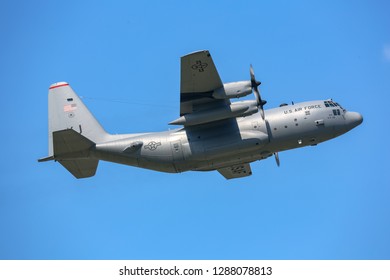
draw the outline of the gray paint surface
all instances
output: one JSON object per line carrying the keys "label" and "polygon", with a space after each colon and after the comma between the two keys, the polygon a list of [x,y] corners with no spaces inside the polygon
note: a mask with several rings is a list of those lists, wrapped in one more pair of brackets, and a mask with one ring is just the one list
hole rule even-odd
{"label": "gray paint surface", "polygon": [[94,176],[100,159],[107,161],[164,172],[175,173],[187,171],[206,171],[217,170],[227,179],[244,177],[253,174],[249,163],[275,155],[279,164],[278,152],[320,143],[342,135],[362,123],[363,119],[359,113],[347,111],[332,100],[320,100],[298,103],[265,110],[264,120],[259,111],[259,104],[251,100],[232,102],[235,98],[250,94],[251,81],[242,81],[223,85],[209,51],[200,51],[181,57],[181,70],[180,117],[170,124],[182,124],[182,128],[162,132],[113,135],[107,133],[66,81],[51,85],[49,89],[49,156],[38,161],[56,160],[78,179]]}

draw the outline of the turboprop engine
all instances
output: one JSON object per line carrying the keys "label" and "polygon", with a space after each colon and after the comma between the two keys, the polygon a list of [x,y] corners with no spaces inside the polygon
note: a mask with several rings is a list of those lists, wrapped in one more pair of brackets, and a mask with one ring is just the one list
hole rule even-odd
{"label": "turboprop engine", "polygon": [[219,108],[219,109],[199,111],[189,114],[184,115],[168,124],[175,125],[180,125],[189,126],[207,123],[220,120],[237,117],[242,117],[254,114],[254,113],[258,112],[257,102],[253,100],[247,100],[245,101],[235,102],[226,107]]}
{"label": "turboprop engine", "polygon": [[218,99],[225,99],[238,98],[246,96],[252,93],[252,85],[251,81],[239,81],[237,82],[225,83],[222,87],[215,90],[212,94],[213,98]]}

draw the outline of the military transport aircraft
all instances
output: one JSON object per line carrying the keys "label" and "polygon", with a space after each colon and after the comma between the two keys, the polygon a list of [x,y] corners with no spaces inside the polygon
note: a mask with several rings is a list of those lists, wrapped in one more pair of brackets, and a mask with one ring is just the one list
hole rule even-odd
{"label": "military transport aircraft", "polygon": [[[91,177],[95,175],[99,160],[103,160],[132,166],[173,173],[188,171],[209,171],[216,170],[228,179],[248,176],[252,174],[250,163],[259,160],[274,156],[279,166],[278,152],[320,143],[343,134],[362,123],[363,117],[358,113],[348,111],[330,99],[304,102],[289,105],[283,104],[276,108],[264,110],[265,101],[261,97],[259,90],[260,83],[256,79],[251,65],[250,68],[250,80],[228,83],[222,83],[209,51],[199,51],[181,57],[180,117],[170,122],[171,125],[181,125],[178,129],[162,132],[114,135],[107,133],[68,84],[64,81],[50,85],[48,98],[49,144],[49,156],[38,161],[56,160],[77,178]],[[232,99],[243,97],[253,92],[256,99],[232,102]]]}

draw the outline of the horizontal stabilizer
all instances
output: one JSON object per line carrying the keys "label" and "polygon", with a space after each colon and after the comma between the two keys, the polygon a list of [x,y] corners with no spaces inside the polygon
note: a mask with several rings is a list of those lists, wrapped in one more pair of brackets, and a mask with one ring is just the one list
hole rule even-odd
{"label": "horizontal stabilizer", "polygon": [[217,171],[227,179],[231,179],[244,177],[252,175],[252,173],[251,168],[249,163],[245,163],[247,164],[240,164],[231,166],[224,168],[217,169]]}
{"label": "horizontal stabilizer", "polygon": [[50,161],[55,159],[54,156],[51,156],[47,157],[38,159],[38,162],[43,162]]}
{"label": "horizontal stabilizer", "polygon": [[77,160],[59,160],[59,163],[63,166],[73,175],[78,179],[82,178],[91,177],[95,175],[98,164],[98,160],[96,159],[81,159]]}
{"label": "horizontal stabilizer", "polygon": [[56,159],[60,159],[64,157],[70,158],[68,157],[72,155],[78,156],[75,154],[80,153],[79,158],[83,153],[88,152],[89,149],[96,144],[90,140],[72,129],[67,129],[65,130],[57,131],[53,132],[53,136],[54,156]]}
{"label": "horizontal stabilizer", "polygon": [[57,161],[63,166],[71,173],[77,178],[83,178],[90,177],[95,175],[98,164],[98,160],[93,158],[89,158],[90,149],[95,146],[95,143],[90,140],[72,129],[67,129],[65,130],[57,131],[53,132],[53,142],[54,156],[43,159],[40,161],[45,161],[53,158]]}

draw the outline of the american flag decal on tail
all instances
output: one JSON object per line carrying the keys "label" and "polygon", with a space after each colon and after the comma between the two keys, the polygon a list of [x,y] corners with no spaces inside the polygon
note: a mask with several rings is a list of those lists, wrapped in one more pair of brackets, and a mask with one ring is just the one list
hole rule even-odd
{"label": "american flag decal on tail", "polygon": [[77,105],[75,104],[67,104],[69,105],[64,105],[64,112],[68,112],[73,111],[77,109]]}

